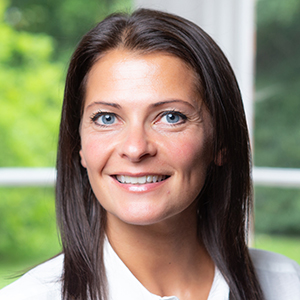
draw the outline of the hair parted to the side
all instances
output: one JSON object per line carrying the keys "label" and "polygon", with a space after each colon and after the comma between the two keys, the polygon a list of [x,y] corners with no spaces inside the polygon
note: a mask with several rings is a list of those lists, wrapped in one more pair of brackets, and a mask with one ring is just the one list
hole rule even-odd
{"label": "hair parted to the side", "polygon": [[64,256],[63,293],[64,299],[93,300],[106,298],[106,280],[102,249],[105,234],[106,214],[96,198],[89,183],[86,170],[81,166],[79,153],[81,146],[79,127],[84,103],[86,78],[93,64],[107,52],[114,49],[124,49],[142,54],[157,52],[169,53],[183,60],[195,73],[199,79],[197,88],[212,117],[213,123],[214,162],[209,167],[205,186],[198,198],[198,208],[199,212],[198,229],[199,237],[203,242],[214,262],[230,286],[231,299],[258,300],[264,299],[246,245],[248,220],[252,205],[252,193],[250,173],[251,162],[248,132],[239,88],[229,63],[216,43],[201,29],[193,23],[174,15],[146,9],[140,9],[131,14],[112,14],[84,36],[72,57],[67,74],[60,129],[57,163],[57,175],[56,200],[58,224],[60,229]]}

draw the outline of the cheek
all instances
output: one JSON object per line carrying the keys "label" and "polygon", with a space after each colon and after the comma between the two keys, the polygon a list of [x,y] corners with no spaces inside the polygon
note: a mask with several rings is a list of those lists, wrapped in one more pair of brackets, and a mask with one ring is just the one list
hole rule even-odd
{"label": "cheek", "polygon": [[105,158],[106,153],[105,149],[107,149],[101,140],[95,136],[92,135],[87,137],[83,136],[81,146],[82,144],[82,148],[80,151],[81,161],[83,166],[88,169],[92,169],[102,164]]}
{"label": "cheek", "polygon": [[196,166],[202,166],[205,172],[208,165],[211,161],[211,148],[209,144],[202,138],[192,138],[197,135],[193,135],[192,137],[187,138],[186,136],[179,138],[175,141],[168,147],[169,155],[172,158],[184,169],[194,171]]}

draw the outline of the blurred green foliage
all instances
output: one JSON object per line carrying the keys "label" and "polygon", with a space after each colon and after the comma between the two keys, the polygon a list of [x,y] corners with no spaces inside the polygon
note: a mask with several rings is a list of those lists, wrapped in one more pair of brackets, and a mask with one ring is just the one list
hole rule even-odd
{"label": "blurred green foliage", "polygon": [[55,42],[55,56],[67,60],[72,50],[82,36],[98,22],[110,13],[117,11],[129,11],[131,7],[131,0],[94,0],[90,1],[74,0],[25,0],[10,0],[10,4],[6,12],[6,21],[18,30],[23,30],[34,33],[43,33],[52,37]]}
{"label": "blurred green foliage", "polygon": [[256,233],[254,244],[255,248],[257,248],[282,254],[294,260],[299,264],[300,264],[300,237],[285,236],[279,235],[257,234]]}
{"label": "blurred green foliage", "polygon": [[[287,189],[272,187],[255,187],[255,226],[256,232],[265,233],[287,235],[300,235],[300,189]],[[299,260],[300,258],[300,252],[299,254]]]}
{"label": "blurred green foliage", "polygon": [[[254,161],[257,166],[300,168],[300,120],[299,116],[300,106],[300,0],[257,0],[257,49],[256,72],[256,91],[254,145]],[[259,232],[300,235],[300,189],[283,189],[272,187],[256,187],[255,191],[256,217],[255,228]]]}
{"label": "blurred green foliage", "polygon": [[255,109],[254,154],[254,159],[255,165],[260,166],[300,168],[300,121],[299,117],[300,105],[300,1],[296,0],[259,0],[257,3],[257,45],[256,76],[256,87],[257,93]]}
{"label": "blurred green foliage", "polygon": [[45,34],[33,34],[26,32],[18,32],[3,22],[3,11],[4,7],[0,7],[0,16],[2,16],[0,23],[1,40],[0,57],[0,130],[1,134],[0,145],[1,152],[0,159],[0,166],[53,166],[55,162],[55,157],[60,106],[63,88],[63,80],[62,78],[63,68],[61,63],[51,61],[51,57],[53,53],[53,39]]}
{"label": "blurred green foliage", "polygon": [[55,223],[54,191],[53,188],[33,188],[28,187],[24,188],[0,188],[0,249],[0,263],[16,263],[23,260],[29,259],[33,257],[42,260],[54,255],[60,251],[60,246]]}

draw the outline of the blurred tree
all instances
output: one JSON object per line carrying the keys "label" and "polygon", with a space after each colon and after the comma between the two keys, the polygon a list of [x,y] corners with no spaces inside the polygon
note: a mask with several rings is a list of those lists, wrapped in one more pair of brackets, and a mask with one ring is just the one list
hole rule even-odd
{"label": "blurred tree", "polygon": [[296,235],[300,235],[300,224],[299,220],[300,204],[300,193],[299,189],[286,189],[270,187],[255,187],[255,194],[256,201],[255,212],[255,227],[257,232],[275,234]]}
{"label": "blurred tree", "polygon": [[261,166],[284,167],[300,168],[300,121],[299,117],[300,103],[300,0],[259,0],[257,4],[257,60],[256,67],[257,71],[256,82],[257,89],[255,127],[255,164]]}
{"label": "blurred tree", "polygon": [[26,32],[18,32],[3,22],[3,16],[4,6],[0,6],[0,27],[1,37],[0,60],[0,130],[1,134],[0,145],[1,152],[0,161],[0,166],[49,166],[54,165],[55,159],[56,140],[59,118],[59,110],[62,94],[62,74],[63,69],[61,63],[56,63],[49,61],[53,52],[53,41],[50,37],[40,34],[34,34]]}
{"label": "blurred tree", "polygon": [[74,0],[25,0],[10,0],[11,3],[6,12],[6,21],[12,25],[16,30],[24,30],[36,33],[42,32],[51,36],[55,41],[56,54],[65,58],[69,56],[71,50],[79,40],[82,35],[90,29],[98,22],[110,13],[120,10],[128,10],[131,6],[131,0],[94,0],[90,1]]}
{"label": "blurred tree", "polygon": [[56,230],[54,200],[54,192],[53,188],[30,187],[20,188],[2,188],[0,190],[0,195],[1,199],[0,204],[0,264],[5,263],[17,263],[24,260],[29,260],[31,265],[37,263],[54,255],[60,251],[59,238]]}
{"label": "blurred tree", "polygon": [[[255,131],[254,135],[255,143],[254,160],[256,165],[261,166],[281,167],[300,168],[300,121],[299,117],[300,105],[300,0],[258,0],[257,5],[257,43],[256,84],[257,94],[255,108]],[[256,203],[256,230],[264,233],[299,234],[300,230],[299,216],[300,210],[300,190],[290,189],[279,189],[263,187],[257,187],[255,191]]]}
{"label": "blurred tree", "polygon": [[[0,59],[0,145],[1,152],[0,159],[0,167],[23,166],[53,166],[55,162],[56,139],[59,119],[60,102],[62,97],[63,83],[62,75],[63,68],[61,63],[51,61],[54,48],[52,38],[44,34],[35,34],[22,31],[17,31],[4,22],[4,13],[7,5],[6,1],[0,1],[0,34],[1,38]],[[47,258],[58,252],[60,248],[56,231],[54,212],[54,196],[53,188],[25,188],[21,189],[11,188],[0,188],[0,263],[6,262],[15,263],[19,260],[31,258],[31,263]]]}

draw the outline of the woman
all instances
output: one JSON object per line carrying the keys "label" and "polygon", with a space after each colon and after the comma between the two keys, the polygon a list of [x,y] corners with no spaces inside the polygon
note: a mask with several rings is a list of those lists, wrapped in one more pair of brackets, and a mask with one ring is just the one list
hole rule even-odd
{"label": "woman", "polygon": [[57,164],[57,213],[63,248],[63,254],[34,269],[0,293],[1,299],[173,299],[252,299],[300,299],[299,266],[282,256],[252,250],[250,254],[246,244],[247,225],[252,206],[250,145],[240,91],[229,63],[213,40],[193,23],[176,16],[156,11],[141,9],[131,15],[119,14],[111,15],[84,36],[72,58],[67,76],[61,122]]}

